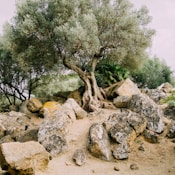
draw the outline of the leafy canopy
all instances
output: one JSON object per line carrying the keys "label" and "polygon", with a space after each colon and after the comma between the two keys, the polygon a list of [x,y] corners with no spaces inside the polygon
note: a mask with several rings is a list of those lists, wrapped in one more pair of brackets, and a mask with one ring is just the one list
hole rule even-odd
{"label": "leafy canopy", "polygon": [[14,19],[14,23],[10,26],[11,30],[8,34],[8,45],[21,64],[25,62],[26,68],[28,65],[37,66],[44,66],[49,69],[61,60],[63,64],[79,73],[78,69],[69,65],[76,65],[81,71],[85,64],[89,65],[94,58],[102,59],[108,56],[108,58],[113,60],[119,65],[130,68],[134,68],[140,65],[146,57],[145,49],[150,45],[152,36],[155,32],[145,26],[152,20],[148,14],[148,10],[144,7],[137,11],[132,8],[132,4],[127,0],[64,0],[17,0],[17,13]]}

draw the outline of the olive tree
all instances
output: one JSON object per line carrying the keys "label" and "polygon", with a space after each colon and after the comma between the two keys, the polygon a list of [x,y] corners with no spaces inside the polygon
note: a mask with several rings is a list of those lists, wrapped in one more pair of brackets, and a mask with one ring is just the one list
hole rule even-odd
{"label": "olive tree", "polygon": [[151,38],[154,33],[153,29],[148,29],[147,25],[151,19],[148,14],[148,10],[144,7],[137,11],[128,0],[46,0],[17,0],[17,13],[13,20],[13,24],[11,26],[11,31],[9,34],[8,45],[19,61],[19,62],[37,66],[43,66],[46,68],[50,69],[56,64],[62,64],[66,67],[76,72],[83,81],[85,85],[85,90],[82,101],[83,101],[83,107],[92,111],[100,107],[105,96],[103,91],[97,84],[94,73],[96,66],[100,60],[107,58],[113,60],[117,64],[127,68],[133,69],[139,66],[146,57],[146,49],[151,45]]}

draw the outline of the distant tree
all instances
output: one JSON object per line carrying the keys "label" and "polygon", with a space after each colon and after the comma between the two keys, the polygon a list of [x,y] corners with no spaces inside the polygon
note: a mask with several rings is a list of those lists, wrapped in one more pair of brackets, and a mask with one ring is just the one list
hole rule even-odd
{"label": "distant tree", "polygon": [[133,9],[133,5],[127,0],[54,0],[18,0],[17,7],[17,13],[11,26],[11,30],[8,34],[8,40],[7,44],[21,64],[24,62],[34,66],[41,66],[50,69],[56,64],[62,63],[66,67],[76,72],[83,81],[85,85],[85,90],[82,101],[83,101],[83,107],[91,111],[95,110],[101,106],[101,102],[104,98],[102,90],[98,87],[94,72],[99,61],[107,57],[122,66],[131,69],[139,66],[146,57],[146,49],[150,46],[151,38],[154,33],[154,31],[146,27],[151,19],[148,15],[148,10],[144,7],[137,11]]}
{"label": "distant tree", "polygon": [[134,81],[141,87],[145,87],[145,86],[152,89],[156,88],[163,83],[168,82],[172,84],[174,84],[173,76],[173,72],[169,66],[167,66],[166,62],[165,62],[157,57],[152,58],[154,59],[149,59],[143,66],[142,68],[138,70],[133,72],[132,75]]}
{"label": "distant tree", "polygon": [[30,68],[21,67],[19,63],[15,60],[14,60],[12,55],[10,51],[3,48],[2,44],[0,44],[0,93],[4,95],[7,99],[10,105],[11,104],[16,104],[17,100],[22,102],[23,101],[30,98],[33,90],[40,85],[39,81],[44,72],[33,70],[33,68],[29,69]]}

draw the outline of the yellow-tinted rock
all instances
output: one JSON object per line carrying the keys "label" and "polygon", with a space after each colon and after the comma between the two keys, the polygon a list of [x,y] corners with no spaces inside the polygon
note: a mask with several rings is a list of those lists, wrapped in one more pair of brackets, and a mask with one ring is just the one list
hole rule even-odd
{"label": "yellow-tinted rock", "polygon": [[27,104],[27,107],[29,111],[33,112],[37,112],[40,111],[41,107],[42,109],[42,104],[40,100],[36,98],[33,98],[29,99],[29,100]]}
{"label": "yellow-tinted rock", "polygon": [[55,101],[47,101],[49,102],[45,102],[40,111],[40,114],[44,116],[44,117],[50,115],[51,115],[57,110],[61,107],[61,104]]}

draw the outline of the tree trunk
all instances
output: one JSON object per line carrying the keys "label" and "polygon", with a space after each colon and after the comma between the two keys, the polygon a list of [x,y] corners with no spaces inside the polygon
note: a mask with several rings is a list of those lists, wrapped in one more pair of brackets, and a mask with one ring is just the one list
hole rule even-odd
{"label": "tree trunk", "polygon": [[105,96],[105,95],[104,91],[100,88],[98,87],[95,76],[95,68],[97,63],[97,59],[93,59],[91,65],[91,72],[83,72],[81,68],[80,68],[75,65],[71,64],[65,59],[63,59],[63,62],[65,66],[72,70],[76,72],[83,81],[85,85],[85,91],[82,98],[83,108],[86,110],[91,112],[94,111],[98,110],[98,108],[102,107],[102,101],[104,100]]}
{"label": "tree trunk", "polygon": [[85,84],[85,91],[82,98],[83,106],[83,108],[91,112],[93,111],[97,111],[98,109],[102,107],[102,101],[104,100],[105,96],[102,90],[102,89],[99,88],[96,81],[95,77],[94,72],[91,72],[89,76],[88,75],[85,81],[84,80]]}

